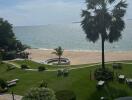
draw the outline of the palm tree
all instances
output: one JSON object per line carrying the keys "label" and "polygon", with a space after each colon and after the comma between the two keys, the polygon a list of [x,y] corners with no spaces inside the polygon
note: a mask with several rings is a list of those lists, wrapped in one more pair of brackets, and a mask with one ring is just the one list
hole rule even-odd
{"label": "palm tree", "polygon": [[54,49],[56,51],[51,53],[53,53],[53,54],[57,55],[59,60],[58,59],[58,64],[60,64],[61,60],[61,56],[62,56],[64,51],[60,45],[59,47]]}
{"label": "palm tree", "polygon": [[124,24],[123,18],[126,12],[127,5],[125,1],[121,0],[86,0],[86,10],[82,10],[82,16],[83,20],[81,21],[81,25],[86,35],[86,38],[90,41],[94,43],[100,38],[101,38],[102,50],[102,69],[105,69],[105,64],[104,49],[104,45],[105,41],[112,43],[119,40],[121,37],[121,33],[125,27],[125,22]]}

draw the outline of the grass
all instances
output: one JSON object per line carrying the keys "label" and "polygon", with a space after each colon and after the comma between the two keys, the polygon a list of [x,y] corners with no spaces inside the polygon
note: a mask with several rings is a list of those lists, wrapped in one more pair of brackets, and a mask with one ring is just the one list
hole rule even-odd
{"label": "grass", "polygon": [[39,68],[37,67],[43,65],[39,63],[38,63],[28,60],[17,60],[15,61],[11,61],[11,62],[20,66],[22,65],[26,65],[25,64],[29,66],[29,68],[33,68],[34,69]]}
{"label": "grass", "polygon": [[[67,77],[57,77],[57,72],[38,72],[26,71],[19,69],[16,68],[16,69],[10,71],[6,71],[7,67],[7,64],[0,64],[0,72],[1,76],[0,77],[5,79],[8,80],[14,79],[17,78],[21,80],[17,83],[17,85],[11,88],[10,88],[9,92],[10,94],[13,89],[14,93],[15,93],[19,95],[24,95],[30,88],[39,86],[41,81],[43,80],[48,83],[48,87],[54,90],[55,91],[64,90],[62,89],[71,90],[76,93],[77,99],[78,100],[100,100],[99,98],[102,96],[108,97],[109,99],[110,100],[114,100],[112,99],[117,97],[124,96],[132,96],[132,89],[125,84],[121,84],[116,80],[115,80],[111,82],[101,90],[97,90],[96,87],[97,80],[90,80],[90,72],[92,72],[93,74],[94,71],[98,66],[89,67],[81,69],[71,70],[69,76]],[[131,74],[132,69],[132,65],[130,64],[123,64],[123,69],[121,70],[115,70],[114,72],[118,73],[119,74],[123,74],[127,76],[128,77],[132,78],[132,72]],[[36,64],[31,62],[31,63],[28,64],[31,66],[36,66]],[[107,68],[108,67],[113,70],[111,67],[111,64],[107,64]],[[21,61],[20,65],[22,63]],[[84,65],[87,66],[89,65]],[[74,67],[76,67],[75,65]]]}
{"label": "grass", "polygon": [[20,66],[24,64],[28,65],[30,69],[31,68],[36,69],[40,66],[45,66],[47,70],[48,69],[54,69],[67,68],[76,68],[82,66],[82,67],[90,65],[90,64],[76,65],[70,65],[72,66],[67,65],[63,66],[65,65],[60,66],[54,65],[55,66],[50,65],[46,65],[38,63],[33,61],[27,60],[18,60],[14,61],[10,61],[13,63]]}

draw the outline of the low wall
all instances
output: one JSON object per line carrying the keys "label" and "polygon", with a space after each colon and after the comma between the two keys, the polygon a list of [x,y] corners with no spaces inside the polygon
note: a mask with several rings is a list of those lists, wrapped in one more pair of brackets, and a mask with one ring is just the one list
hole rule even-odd
{"label": "low wall", "polygon": [[[58,62],[59,58],[50,58],[52,59],[48,59],[43,63],[48,64],[52,63],[54,65],[55,64],[59,64],[54,62]],[[66,58],[61,58],[60,61],[61,61],[61,65],[70,65],[70,60]]]}

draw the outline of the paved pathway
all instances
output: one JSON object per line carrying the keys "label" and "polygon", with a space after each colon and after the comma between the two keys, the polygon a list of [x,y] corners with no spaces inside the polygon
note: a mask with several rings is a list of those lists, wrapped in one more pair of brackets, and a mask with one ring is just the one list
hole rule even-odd
{"label": "paved pathway", "polygon": [[[96,63],[98,64],[93,64],[80,67],[70,68],[68,69],[71,70],[80,69],[94,66],[102,64],[100,63]],[[20,65],[17,64],[9,61],[4,61],[5,63],[10,64],[16,67],[17,68],[21,68]],[[38,71],[38,69],[24,69],[27,71]],[[58,71],[58,69],[55,69],[51,70],[53,69],[49,69],[44,71],[52,71],[50,72],[54,71]],[[128,64],[132,64],[132,63],[126,62],[118,62],[116,63]],[[108,62],[105,64],[109,64],[114,62]]]}
{"label": "paved pathway", "polygon": [[[0,94],[0,100],[13,100],[12,97],[12,95],[10,94]],[[22,98],[22,96],[18,95],[16,95],[14,96],[15,100],[21,100]]]}

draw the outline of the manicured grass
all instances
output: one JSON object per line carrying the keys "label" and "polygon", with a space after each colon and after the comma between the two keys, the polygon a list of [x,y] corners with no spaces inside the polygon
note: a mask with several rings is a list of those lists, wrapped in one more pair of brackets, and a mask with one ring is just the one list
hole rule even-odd
{"label": "manicured grass", "polygon": [[20,66],[22,65],[26,65],[24,64],[28,65],[29,68],[36,68],[34,69],[39,68],[37,67],[43,65],[39,63],[38,63],[28,60],[15,60],[17,61],[12,61],[12,63],[14,63]]}
{"label": "manicured grass", "polygon": [[59,65],[61,66],[53,65],[55,66],[42,64],[32,61],[28,60],[17,60],[15,61],[11,61],[11,62],[20,66],[24,64],[28,65],[30,67],[28,68],[36,69],[40,66],[45,66],[47,70],[48,69],[54,69],[67,68],[76,68],[81,66],[84,67],[82,66],[87,66],[91,64],[76,65],[64,65],[66,66],[62,65],[64,66]]}
{"label": "manicured grass", "polygon": [[[10,92],[13,90],[15,94],[24,95],[30,88],[34,87],[38,87],[39,86],[41,81],[43,80],[47,82],[48,83],[48,87],[54,90],[55,91],[64,90],[62,89],[70,90],[74,91],[77,97],[77,100],[100,100],[101,95],[102,96],[105,96],[109,98],[109,100],[113,100],[113,98],[121,96],[132,96],[132,89],[125,84],[118,83],[117,79],[111,82],[101,90],[97,90],[96,87],[96,85],[97,81],[93,79],[91,81],[90,78],[90,73],[91,71],[93,75],[94,70],[100,66],[95,66],[81,69],[71,70],[69,76],[67,77],[57,77],[57,72],[38,72],[26,71],[19,69],[16,68],[16,69],[10,71],[6,71],[7,67],[6,64],[2,64],[1,66],[0,64],[0,73],[1,77],[7,80],[15,79],[16,78],[20,79],[16,86],[12,87],[9,91]],[[115,70],[113,71],[119,74],[123,74],[127,76],[128,77],[132,78],[132,65],[128,64],[123,64],[123,69],[119,70]],[[111,64],[107,65],[111,70],[114,70],[111,68]]]}

